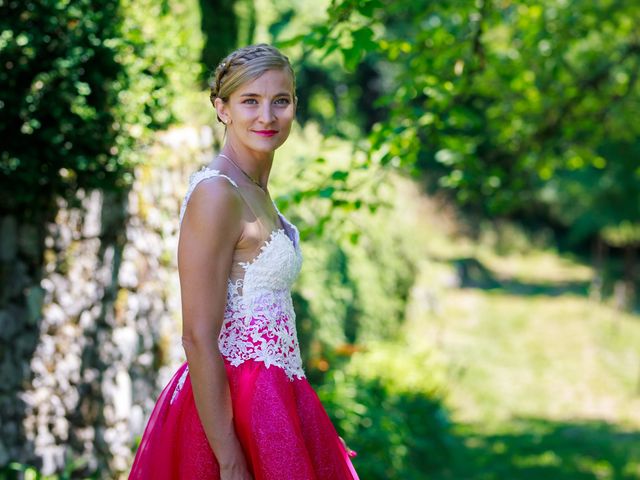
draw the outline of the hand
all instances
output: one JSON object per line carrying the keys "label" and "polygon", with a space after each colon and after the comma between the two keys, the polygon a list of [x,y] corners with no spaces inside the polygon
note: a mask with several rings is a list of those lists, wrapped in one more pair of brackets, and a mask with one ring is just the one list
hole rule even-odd
{"label": "hand", "polygon": [[238,444],[237,447],[232,449],[224,456],[224,461],[220,462],[220,480],[253,480],[253,478],[249,471],[245,457]]}
{"label": "hand", "polygon": [[344,440],[340,435],[339,438],[346,451],[348,456],[352,458],[356,456],[357,456],[357,452],[349,448]]}
{"label": "hand", "polygon": [[240,462],[230,463],[220,467],[220,480],[253,480],[253,478],[249,471],[245,461],[243,458]]}

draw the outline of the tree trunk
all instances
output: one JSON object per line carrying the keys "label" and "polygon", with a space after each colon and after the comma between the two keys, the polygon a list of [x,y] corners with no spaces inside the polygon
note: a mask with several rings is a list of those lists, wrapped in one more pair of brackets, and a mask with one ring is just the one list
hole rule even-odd
{"label": "tree trunk", "polygon": [[31,385],[32,375],[30,364],[40,337],[41,312],[44,298],[44,290],[41,286],[46,216],[45,214],[27,220],[15,214],[4,213],[0,218],[0,380],[0,452],[0,466],[14,459],[31,458],[34,448],[23,427],[23,422],[27,414],[27,406],[21,394]]}
{"label": "tree trunk", "polygon": [[635,310],[636,302],[636,268],[637,258],[636,251],[637,253],[636,245],[630,244],[625,247],[624,269],[625,271],[625,281],[627,297],[627,308],[632,311]]}
{"label": "tree trunk", "polygon": [[604,295],[603,291],[605,274],[604,269],[604,265],[606,249],[606,245],[598,234],[593,242],[592,255],[594,271],[594,276],[591,283],[589,295],[594,300],[599,302],[603,300]]}

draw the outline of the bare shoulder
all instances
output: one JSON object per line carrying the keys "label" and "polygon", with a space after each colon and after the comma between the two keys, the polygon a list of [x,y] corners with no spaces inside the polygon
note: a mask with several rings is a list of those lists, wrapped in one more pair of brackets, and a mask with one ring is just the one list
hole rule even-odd
{"label": "bare shoulder", "polygon": [[234,186],[226,179],[222,177],[214,176],[198,182],[190,196],[183,220],[182,228],[191,231],[196,230],[203,233],[207,231],[239,236],[241,228],[242,208],[242,199]]}

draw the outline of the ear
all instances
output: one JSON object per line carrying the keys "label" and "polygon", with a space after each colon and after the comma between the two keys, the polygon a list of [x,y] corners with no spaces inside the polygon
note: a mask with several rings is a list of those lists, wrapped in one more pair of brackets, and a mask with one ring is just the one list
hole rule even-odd
{"label": "ear", "polygon": [[227,103],[217,97],[214,101],[214,106],[216,110],[218,119],[225,124],[230,124],[231,120],[228,109]]}

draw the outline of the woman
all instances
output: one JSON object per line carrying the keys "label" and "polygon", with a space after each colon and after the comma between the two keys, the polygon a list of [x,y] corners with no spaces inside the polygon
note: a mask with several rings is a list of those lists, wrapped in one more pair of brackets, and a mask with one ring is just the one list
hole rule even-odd
{"label": "woman", "polygon": [[162,392],[147,424],[129,479],[314,480],[358,479],[348,456],[353,455],[336,432],[318,398],[305,377],[301,362],[290,290],[302,264],[298,230],[279,211],[271,199],[267,185],[275,151],[287,139],[296,111],[295,77],[288,59],[273,47],[262,44],[235,50],[217,67],[210,95],[219,120],[226,125],[226,142],[219,155],[207,166],[193,174],[181,210],[178,261],[182,301],[183,329],[182,341],[187,359]]}

